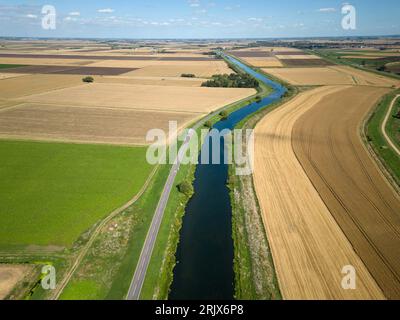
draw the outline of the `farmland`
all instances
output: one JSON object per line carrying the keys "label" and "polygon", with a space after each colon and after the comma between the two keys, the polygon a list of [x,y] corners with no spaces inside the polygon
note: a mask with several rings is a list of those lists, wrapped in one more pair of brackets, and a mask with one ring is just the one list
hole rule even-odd
{"label": "farmland", "polygon": [[147,164],[145,157],[146,148],[133,148],[106,146],[97,146],[15,141],[0,141],[0,153],[2,161],[0,191],[0,247],[3,251],[8,248],[24,247],[32,245],[44,246],[71,247],[80,235],[113,210],[128,201],[133,195],[139,191],[151,170],[151,166]]}
{"label": "farmland", "polygon": [[[160,193],[168,172],[168,165],[158,171],[146,162],[146,135],[149,130],[157,128],[168,132],[170,121],[177,121],[179,130],[214,111],[255,94],[255,89],[217,88],[200,87],[213,75],[233,72],[224,61],[205,54],[207,49],[160,52],[140,50],[136,52],[89,48],[78,50],[65,49],[60,41],[56,41],[57,50],[52,50],[47,42],[42,48],[17,46],[0,52],[0,63],[4,66],[0,71],[0,155],[2,162],[0,173],[0,261],[23,262],[45,259],[52,262],[60,261],[59,273],[61,290],[67,287],[61,298],[105,298],[108,294],[122,298],[125,293],[120,290],[130,283],[119,280],[117,272],[121,266],[128,277],[137,259],[157,202],[156,195]],[[90,278],[91,267],[94,260],[111,271],[107,274],[96,272],[96,279]],[[54,298],[55,293],[45,292],[39,288],[30,293],[33,299]],[[181,198],[176,190],[174,204],[170,208],[170,220],[174,217]],[[87,84],[82,82],[82,77],[91,75],[95,83]],[[104,278],[109,282],[106,289],[98,283]],[[108,255],[113,255],[113,266],[108,265]],[[19,287],[19,294],[24,297],[26,288]],[[110,252],[108,246],[118,244],[118,248]],[[194,78],[183,78],[181,74],[193,74]],[[170,226],[166,225],[163,232],[168,236]],[[93,251],[99,259],[93,259]],[[134,247],[134,252],[126,251]],[[21,282],[21,277],[15,280]]]}
{"label": "farmland", "polygon": [[[323,99],[319,105],[305,113],[294,126],[293,133],[299,139],[294,142],[294,150],[307,175],[319,191],[322,198],[337,222],[387,297],[393,299],[400,298],[399,283],[400,266],[397,259],[400,253],[400,226],[400,198],[387,182],[366,150],[359,136],[358,130],[367,113],[388,90],[382,89],[376,89],[365,87],[356,87],[342,91],[335,99]],[[315,144],[316,139],[326,143]],[[341,121],[336,120],[340,114]]]}
{"label": "farmland", "polygon": [[[256,128],[255,168],[254,179],[257,193],[263,213],[263,217],[273,255],[282,294],[285,299],[360,299],[383,298],[382,294],[379,288],[326,207],[300,165],[290,143],[297,138],[292,135],[292,129],[297,120],[304,112],[318,103],[322,97],[342,91],[341,87],[327,87],[320,89],[316,89],[300,95],[290,102],[274,111],[262,120]],[[340,285],[340,271],[347,263],[357,267],[359,282],[357,291],[343,291]],[[323,278],[315,275],[324,274]]]}
{"label": "farmland", "polygon": [[[320,67],[302,65],[305,60],[297,53],[289,59],[276,55],[285,66],[280,68],[263,68],[262,70],[293,85],[302,86],[323,86],[317,89],[309,89],[265,117],[256,128],[256,145],[254,183],[259,200],[282,294],[285,299],[397,299],[399,295],[399,268],[396,257],[400,254],[395,248],[400,247],[399,226],[400,198],[394,188],[390,185],[365,147],[359,133],[365,119],[381,97],[400,85],[398,80],[346,66],[338,66],[322,63]],[[358,285],[351,298],[340,286],[340,280],[335,278],[343,266],[348,264],[356,266],[359,282],[361,269],[363,288]],[[291,66],[289,60],[296,61]],[[323,278],[314,274],[324,274]]]}
{"label": "farmland", "polygon": [[393,67],[393,63],[398,63],[400,60],[400,51],[395,51],[388,49],[390,50],[319,50],[315,52],[322,56],[327,58],[331,61],[335,61],[337,63],[345,64],[354,66],[388,75],[397,76],[399,75],[398,69]]}
{"label": "farmland", "polygon": [[13,290],[17,284],[24,280],[28,280],[28,275],[33,272],[34,267],[27,265],[0,265],[0,300],[7,298],[11,295]]}

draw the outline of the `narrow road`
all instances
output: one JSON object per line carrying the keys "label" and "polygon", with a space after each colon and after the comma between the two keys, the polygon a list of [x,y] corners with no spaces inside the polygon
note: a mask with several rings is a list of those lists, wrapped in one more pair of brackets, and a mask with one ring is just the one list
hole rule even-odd
{"label": "narrow road", "polygon": [[395,103],[400,96],[400,94],[393,99],[393,100],[389,108],[381,127],[381,132],[382,130],[383,135],[387,142],[396,153],[400,156],[400,150],[397,146],[391,139],[387,133],[386,129],[389,118],[391,116]]}
{"label": "narrow road", "polygon": [[127,296],[127,300],[139,300],[140,298],[141,291],[146,275],[147,270],[161,224],[164,213],[171,191],[174,186],[174,181],[179,170],[182,159],[189,147],[192,138],[195,132],[195,129],[190,129],[180,149],[175,163],[172,167],[157,207],[150,227],[137,265]]}

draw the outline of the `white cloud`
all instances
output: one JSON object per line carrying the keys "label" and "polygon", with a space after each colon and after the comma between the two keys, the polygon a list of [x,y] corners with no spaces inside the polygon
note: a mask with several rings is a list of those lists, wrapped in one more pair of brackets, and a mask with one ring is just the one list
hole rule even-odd
{"label": "white cloud", "polygon": [[97,10],[97,12],[102,13],[113,13],[115,10],[111,8],[103,8],[105,9],[101,9]]}
{"label": "white cloud", "polygon": [[331,7],[332,8],[322,8],[318,9],[318,13],[319,12],[327,13],[336,12],[336,9]]}
{"label": "white cloud", "polygon": [[80,12],[76,11],[75,12],[71,12],[70,11],[69,16],[80,16],[81,15]]}
{"label": "white cloud", "polygon": [[32,19],[36,19],[39,17],[37,15],[31,14],[27,14],[26,17]]}

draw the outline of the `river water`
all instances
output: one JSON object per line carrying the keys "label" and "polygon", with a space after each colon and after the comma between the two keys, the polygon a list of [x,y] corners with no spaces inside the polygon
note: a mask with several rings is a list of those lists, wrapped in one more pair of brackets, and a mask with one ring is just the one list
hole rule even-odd
{"label": "river water", "polygon": [[[234,296],[234,273],[233,268],[234,252],[232,234],[232,211],[227,183],[228,173],[228,165],[222,164],[198,164],[195,173],[194,189],[195,193],[187,205],[180,235],[180,241],[177,251],[177,264],[174,270],[174,278],[169,296],[169,300],[190,300],[194,299],[205,300],[232,300]],[[274,90],[270,95],[259,102],[252,103],[230,114],[226,120],[221,120],[213,126],[216,130],[233,129],[242,120],[265,106],[267,106],[280,99],[286,91],[285,87],[248,67],[232,57],[227,57],[231,62],[256,78],[269,86]],[[220,157],[224,160],[224,148],[220,149]],[[201,149],[203,154],[206,143]]]}

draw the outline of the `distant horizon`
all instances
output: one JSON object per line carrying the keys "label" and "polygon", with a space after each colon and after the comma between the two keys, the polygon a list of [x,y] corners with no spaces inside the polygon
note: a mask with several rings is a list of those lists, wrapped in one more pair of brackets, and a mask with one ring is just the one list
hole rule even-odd
{"label": "distant horizon", "polygon": [[[378,5],[374,0],[354,0],[346,4],[341,0],[282,0],[278,2],[269,0],[171,0],[167,2],[159,0],[149,0],[145,2],[137,0],[98,0],[94,1],[60,0],[0,0],[0,37],[7,37],[101,39],[256,39],[307,38],[384,36],[385,35],[400,34],[400,6],[397,0],[381,0]],[[43,20],[51,15],[55,23],[48,28],[44,27]],[[350,15],[354,24],[343,25],[344,19]]]}
{"label": "distant horizon", "polygon": [[238,40],[283,40],[316,39],[355,39],[378,38],[399,38],[400,41],[400,34],[395,34],[391,35],[371,35],[359,36],[355,35],[351,36],[336,36],[296,37],[264,37],[266,38],[258,37],[248,37],[206,38],[127,38],[117,37],[113,38],[93,37],[39,37],[31,36],[27,37],[23,36],[0,36],[0,39],[12,39],[53,40],[120,40],[143,41],[152,41],[156,40],[171,41],[176,41],[174,40],[183,41],[192,40],[197,41],[218,40],[222,41],[227,40],[227,41]]}

